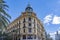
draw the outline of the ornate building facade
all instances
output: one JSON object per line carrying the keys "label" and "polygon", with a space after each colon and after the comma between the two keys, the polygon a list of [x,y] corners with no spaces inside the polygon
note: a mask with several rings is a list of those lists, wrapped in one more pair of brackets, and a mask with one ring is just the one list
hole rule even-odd
{"label": "ornate building facade", "polygon": [[13,39],[11,40],[45,40],[45,32],[42,22],[38,19],[36,15],[33,11],[33,8],[29,5],[31,4],[28,4],[25,10],[25,12],[21,12],[23,13],[16,19],[11,23],[9,24],[7,28],[6,33],[8,33],[9,37]]}

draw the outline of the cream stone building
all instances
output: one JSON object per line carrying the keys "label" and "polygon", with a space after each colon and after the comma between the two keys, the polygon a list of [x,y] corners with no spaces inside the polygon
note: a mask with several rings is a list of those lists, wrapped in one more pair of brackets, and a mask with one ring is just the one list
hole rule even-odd
{"label": "cream stone building", "polygon": [[25,10],[25,12],[22,12],[20,16],[11,23],[9,24],[7,28],[6,33],[8,33],[9,37],[13,39],[11,40],[45,40],[45,32],[42,22],[37,18],[36,13],[33,12],[33,8],[29,5],[31,4],[28,4]]}

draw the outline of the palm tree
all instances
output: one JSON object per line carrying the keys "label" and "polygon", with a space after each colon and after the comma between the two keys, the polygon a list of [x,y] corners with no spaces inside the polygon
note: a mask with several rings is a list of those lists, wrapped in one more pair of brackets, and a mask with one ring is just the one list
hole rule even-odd
{"label": "palm tree", "polygon": [[4,4],[7,3],[3,0],[0,0],[0,28],[6,28],[6,27],[9,23],[10,22],[8,18],[11,18],[11,16],[7,14],[6,10],[7,10],[8,7],[9,9],[8,5]]}
{"label": "palm tree", "polygon": [[[6,6],[6,2],[4,0],[0,0],[0,32],[2,35],[4,28],[5,30],[10,21],[9,22],[9,18],[11,18],[10,14],[9,16],[8,13],[5,11],[9,9],[6,8],[9,8],[7,4]],[[1,35],[0,34],[0,36],[1,36]]]}

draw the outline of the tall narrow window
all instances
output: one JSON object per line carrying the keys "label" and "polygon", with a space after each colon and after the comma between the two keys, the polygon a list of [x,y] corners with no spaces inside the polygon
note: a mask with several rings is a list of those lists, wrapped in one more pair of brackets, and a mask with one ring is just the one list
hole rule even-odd
{"label": "tall narrow window", "polygon": [[29,28],[29,32],[32,32],[32,28]]}
{"label": "tall narrow window", "polygon": [[33,36],[32,35],[28,35],[28,39],[33,39]]}
{"label": "tall narrow window", "polygon": [[24,17],[23,24],[25,22],[25,18]]}
{"label": "tall narrow window", "polygon": [[34,28],[35,26],[35,18],[34,20]]}
{"label": "tall narrow window", "polygon": [[36,39],[36,35],[34,35],[34,39]]}
{"label": "tall narrow window", "polygon": [[25,29],[23,29],[23,30],[25,34]]}
{"label": "tall narrow window", "polygon": [[29,16],[29,21],[31,21],[31,18]]}
{"label": "tall narrow window", "polygon": [[35,20],[34,18],[34,22],[35,24]]}
{"label": "tall narrow window", "polygon": [[20,39],[21,38],[17,39],[20,40]]}
{"label": "tall narrow window", "polygon": [[20,20],[19,23],[20,25]]}
{"label": "tall narrow window", "polygon": [[20,23],[15,24],[18,26],[19,24]]}
{"label": "tall narrow window", "polygon": [[20,20],[19,23],[18,22],[19,25],[19,29],[20,27]]}
{"label": "tall narrow window", "polygon": [[26,39],[26,35],[23,35],[23,39]]}
{"label": "tall narrow window", "polygon": [[23,28],[25,28],[26,27],[24,22]]}
{"label": "tall narrow window", "polygon": [[19,22],[19,36],[20,34],[20,20]]}
{"label": "tall narrow window", "polygon": [[31,26],[31,23],[29,23],[29,26]]}
{"label": "tall narrow window", "polygon": [[35,18],[34,21],[34,32],[36,32],[35,22]]}
{"label": "tall narrow window", "polygon": [[43,36],[43,34],[40,35]]}

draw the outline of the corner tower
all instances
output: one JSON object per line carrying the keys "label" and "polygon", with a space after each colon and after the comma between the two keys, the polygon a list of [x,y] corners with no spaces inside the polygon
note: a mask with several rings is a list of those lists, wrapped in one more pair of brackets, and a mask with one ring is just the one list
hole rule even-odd
{"label": "corner tower", "polygon": [[33,12],[33,9],[30,4],[28,4],[25,10],[27,12]]}
{"label": "corner tower", "polygon": [[[18,18],[8,25],[10,27],[7,27],[7,33],[11,34],[9,35],[11,36],[13,37],[10,37],[14,40],[45,40],[45,31],[43,25],[39,19],[37,18],[36,13],[33,12],[33,8],[29,5],[31,4],[28,4],[25,10],[25,12],[22,12],[21,16],[18,17]],[[14,36],[12,36],[12,35],[13,35]]]}

